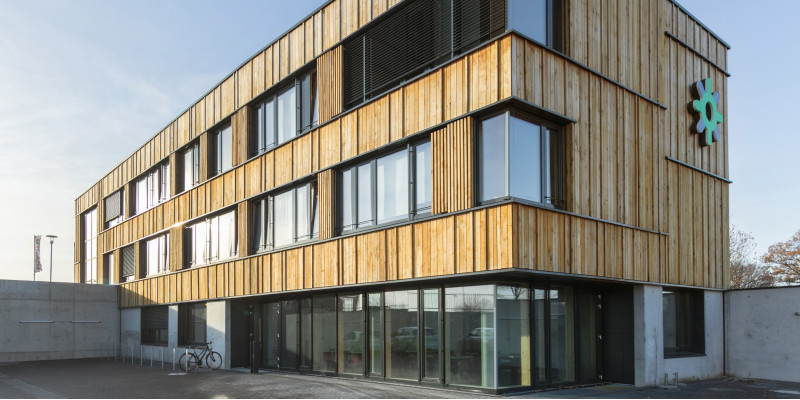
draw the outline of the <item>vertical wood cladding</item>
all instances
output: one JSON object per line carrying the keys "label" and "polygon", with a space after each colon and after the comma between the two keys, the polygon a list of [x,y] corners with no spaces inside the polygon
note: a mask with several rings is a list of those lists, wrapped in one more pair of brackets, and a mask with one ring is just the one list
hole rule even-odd
{"label": "vertical wood cladding", "polygon": [[[128,182],[198,135],[205,160],[209,128],[234,113],[234,169],[100,234],[98,250],[103,253],[316,172],[320,193],[320,239],[326,242],[124,284],[123,296],[126,306],[401,279],[515,267],[594,276],[720,288],[727,286],[728,184],[664,159],[668,156],[721,176],[728,177],[727,124],[722,124],[723,141],[703,149],[690,131],[692,116],[686,112],[691,83],[709,76],[723,96],[722,113],[726,108],[726,47],[672,3],[666,0],[624,1],[569,0],[566,53],[578,63],[515,35],[508,35],[342,115],[342,39],[398,2],[394,0],[335,0],[253,58],[76,200],[76,282],[81,280],[79,215],[122,185],[132,194]],[[334,240],[335,164],[492,104],[511,95],[578,121],[561,128],[568,151],[566,156],[567,210],[589,218],[514,204],[464,212],[474,205],[473,170],[474,123],[470,118],[458,120],[433,132],[433,214],[457,213],[437,219]],[[267,153],[247,160],[247,107],[238,108],[316,57],[322,126]],[[170,230],[173,255],[181,248],[181,227]],[[666,30],[718,65],[713,65],[664,34]],[[247,233],[246,224],[239,223],[240,245]],[[596,220],[600,218],[644,229],[638,229]],[[584,64],[605,76],[584,69]]]}
{"label": "vertical wood cladding", "polygon": [[319,240],[325,240],[335,237],[335,223],[336,209],[335,204],[336,182],[336,172],[330,168],[318,174],[319,208]]}
{"label": "vertical wood cladding", "polygon": [[[154,287],[162,287],[160,281],[178,281],[176,288],[168,293],[169,301],[191,301],[233,296],[398,280],[514,268],[612,278],[646,280],[662,283],[663,265],[661,255],[666,244],[666,236],[660,234],[521,204],[507,204],[471,211],[466,211],[437,219],[332,240],[303,247],[183,271],[173,274],[122,284],[120,307],[135,307],[160,301],[152,291]],[[577,246],[585,240],[589,243],[585,246]]]}
{"label": "vertical wood cladding", "polygon": [[319,98],[319,117],[321,125],[343,111],[342,72],[342,50],[341,45],[321,55],[317,62],[317,70]]}
{"label": "vertical wood cladding", "polygon": [[467,209],[473,207],[475,195],[473,186],[475,165],[474,160],[474,145],[475,141],[474,128],[475,122],[473,118],[469,117],[448,124],[443,128],[431,133],[433,173],[433,197],[432,212],[436,214],[453,212]]}

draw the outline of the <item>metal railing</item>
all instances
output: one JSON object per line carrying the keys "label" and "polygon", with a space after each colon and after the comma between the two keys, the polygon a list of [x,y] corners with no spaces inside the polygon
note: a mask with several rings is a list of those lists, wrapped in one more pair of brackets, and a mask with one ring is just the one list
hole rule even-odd
{"label": "metal railing", "polygon": [[117,345],[101,350],[101,359],[113,359],[116,361],[120,361],[124,364],[147,366],[151,368],[169,369],[178,370],[178,360],[182,354],[189,354],[189,348],[170,347],[147,345]]}

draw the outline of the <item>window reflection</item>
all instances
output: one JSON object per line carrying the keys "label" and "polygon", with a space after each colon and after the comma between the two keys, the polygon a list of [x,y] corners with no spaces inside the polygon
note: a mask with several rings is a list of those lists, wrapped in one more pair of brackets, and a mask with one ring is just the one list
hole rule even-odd
{"label": "window reflection", "polygon": [[445,288],[445,331],[447,335],[445,354],[446,379],[449,384],[490,388],[494,388],[494,286],[490,285],[483,286]]}
{"label": "window reflection", "polygon": [[423,291],[423,301],[424,309],[423,323],[425,333],[422,338],[423,342],[423,378],[439,380],[440,376],[440,330],[439,293],[439,289],[427,289]]}
{"label": "window reflection", "polygon": [[521,386],[527,386],[531,385],[530,350],[530,318],[529,313],[530,301],[529,288],[520,286],[497,286],[497,336],[498,388]]}
{"label": "window reflection", "polygon": [[313,324],[316,329],[313,329],[313,341],[312,345],[313,357],[313,368],[315,371],[328,372],[336,372],[337,366],[336,348],[337,344],[337,335],[331,331],[331,328],[336,326],[336,299],[334,295],[313,296]]}
{"label": "window reflection", "polygon": [[383,308],[381,302],[381,293],[370,293],[368,296],[368,326],[369,340],[368,344],[369,358],[369,372],[370,376],[381,376],[383,373],[383,349],[384,345],[383,336],[383,318],[382,320]]}
{"label": "window reflection", "polygon": [[409,380],[417,380],[419,373],[418,353],[419,349],[419,338],[418,303],[417,290],[385,292],[386,342],[386,376],[389,378]]}
{"label": "window reflection", "polygon": [[364,336],[362,294],[343,294],[338,296],[338,320],[339,344],[339,354],[340,372],[350,374],[360,374],[364,373],[363,362]]}

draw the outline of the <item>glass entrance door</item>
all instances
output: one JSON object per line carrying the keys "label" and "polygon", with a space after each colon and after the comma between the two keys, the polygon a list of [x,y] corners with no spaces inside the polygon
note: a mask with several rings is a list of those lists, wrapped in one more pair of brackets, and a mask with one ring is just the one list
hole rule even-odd
{"label": "glass entrance door", "polygon": [[281,309],[279,301],[263,304],[262,330],[262,342],[263,349],[262,366],[269,368],[280,368],[281,327],[280,322],[280,313]]}

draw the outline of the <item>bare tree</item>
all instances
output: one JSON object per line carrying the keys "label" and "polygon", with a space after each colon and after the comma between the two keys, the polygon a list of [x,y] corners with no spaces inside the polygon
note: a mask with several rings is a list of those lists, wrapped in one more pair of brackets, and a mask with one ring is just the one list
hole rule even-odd
{"label": "bare tree", "polygon": [[734,226],[730,226],[730,283],[732,289],[739,289],[765,287],[771,286],[776,282],[773,276],[770,272],[769,268],[759,263],[755,253],[756,242],[752,234],[739,230]]}
{"label": "bare tree", "polygon": [[800,231],[798,231],[789,240],[771,245],[768,250],[767,254],[764,255],[764,262],[771,267],[771,271],[774,278],[783,282],[793,284],[800,283]]}

